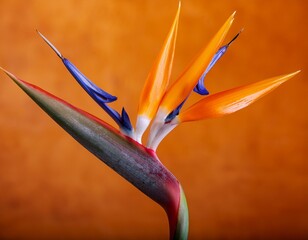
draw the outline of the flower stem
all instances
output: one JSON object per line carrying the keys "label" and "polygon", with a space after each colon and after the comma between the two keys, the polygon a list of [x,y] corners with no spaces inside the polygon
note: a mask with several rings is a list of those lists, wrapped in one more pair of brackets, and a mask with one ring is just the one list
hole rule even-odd
{"label": "flower stem", "polygon": [[170,234],[170,238],[174,240],[185,240],[188,238],[189,220],[189,215],[188,208],[185,195],[182,187],[179,184],[180,190],[180,198],[178,211],[177,222],[174,235],[173,238]]}

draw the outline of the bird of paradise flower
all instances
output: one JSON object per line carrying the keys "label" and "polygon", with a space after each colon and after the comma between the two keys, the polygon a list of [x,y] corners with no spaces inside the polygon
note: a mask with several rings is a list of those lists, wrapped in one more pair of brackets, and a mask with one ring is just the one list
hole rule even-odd
{"label": "bird of paradise flower", "polygon": [[[215,64],[225,53],[230,45],[239,35],[241,31],[227,44],[222,45],[234,19],[235,11],[226,21],[208,44],[173,84],[168,87],[172,67],[181,5],[179,4],[178,10],[170,30],[159,54],[148,76],[141,94],[138,110],[138,114],[135,129],[132,125],[128,114],[124,109],[119,113],[108,105],[118,98],[102,90],[91,81],[67,59],[56,48],[48,39],[39,32],[38,33],[60,58],[70,73],[84,89],[106,112],[119,126],[119,131],[98,118],[66,102],[36,86],[22,80],[6,70],[0,68],[67,132],[92,153],[149,197],[162,206],[167,213],[169,224],[170,239],[188,239],[188,209],[183,189],[178,181],[174,176],[161,162],[155,153],[159,144],[168,133],[181,123],[223,116],[237,111],[249,105],[273,90],[283,83],[296,75],[299,71],[271,78],[255,83],[231,89],[205,97],[184,111],[180,111],[187,99],[194,92],[201,95],[209,95],[208,91],[204,85],[204,80],[207,74]],[[143,144],[142,137],[149,125],[151,125],[147,143]]]}

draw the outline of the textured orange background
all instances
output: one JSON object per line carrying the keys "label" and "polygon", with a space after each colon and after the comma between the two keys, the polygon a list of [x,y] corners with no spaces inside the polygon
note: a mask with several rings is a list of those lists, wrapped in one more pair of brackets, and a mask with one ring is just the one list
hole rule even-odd
{"label": "textured orange background", "polygon": [[[190,209],[190,239],[241,239],[308,238],[308,176],[307,39],[307,23],[308,1],[302,0],[243,1],[215,0],[183,0],[173,75],[174,80],[232,12],[237,9],[236,21],[227,39],[231,39],[243,26],[245,31],[208,76],[206,84],[211,93],[269,77],[302,69],[301,74],[281,87],[273,93],[247,109],[228,117],[182,125],[168,136],[158,149],[158,154],[167,167],[178,177],[184,187]],[[57,125],[5,76],[1,73],[0,104],[0,239],[168,239],[167,219],[162,209],[94,157],[79,145]],[[107,91],[120,97],[113,106],[118,109],[124,105],[134,120],[136,113],[138,97],[145,79],[167,33],[176,11],[177,1],[114,0],[96,1],[12,1],[0,0],[0,65],[24,79],[33,83],[102,118],[111,123],[109,119],[83,91],[66,71],[60,61],[35,32],[36,27],[44,34],[71,60],[88,76]]]}

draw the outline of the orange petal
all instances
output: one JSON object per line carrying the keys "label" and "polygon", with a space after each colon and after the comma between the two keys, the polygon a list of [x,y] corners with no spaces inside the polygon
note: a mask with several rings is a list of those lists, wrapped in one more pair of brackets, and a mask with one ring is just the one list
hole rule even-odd
{"label": "orange petal", "polygon": [[174,54],[177,32],[181,4],[179,2],[177,13],[174,20],[171,28],[162,48],[149,74],[146,82],[143,88],[140,99],[139,103],[138,116],[136,130],[137,133],[142,135],[145,130],[156,113],[160,102],[165,92],[168,85],[171,72]]}
{"label": "orange petal", "polygon": [[223,41],[227,33],[231,26],[234,19],[235,11],[228,19],[216,34],[207,46],[189,67],[184,72],[180,77],[170,88],[166,93],[160,105],[160,110],[166,114],[168,114],[172,111],[188,96],[195,86],[199,78],[202,74],[210,62],[212,58],[222,44]]}
{"label": "orange petal", "polygon": [[212,95],[201,100],[186,110],[181,113],[178,117],[178,121],[181,122],[194,121],[209,118],[217,117],[229,114],[237,111],[249,105],[270,92],[276,88],[281,84],[293,77],[301,71],[296,72],[292,73],[275,77],[268,79],[255,83],[235,88]]}

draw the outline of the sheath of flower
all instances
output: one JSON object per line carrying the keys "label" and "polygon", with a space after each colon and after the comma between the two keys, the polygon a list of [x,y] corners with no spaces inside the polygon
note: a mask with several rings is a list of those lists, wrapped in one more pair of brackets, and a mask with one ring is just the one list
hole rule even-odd
{"label": "sheath of flower", "polygon": [[[179,4],[178,10],[170,30],[159,54],[149,74],[140,97],[135,132],[124,107],[121,114],[111,108],[108,104],[116,100],[116,97],[102,90],[88,79],[68,60],[40,33],[39,34],[61,59],[68,70],[78,82],[97,103],[112,117],[119,126],[119,131],[98,118],[33,85],[18,78],[11,73],[1,68],[4,72],[68,133],[87,149],[115,171],[156,202],[161,205],[167,214],[169,222],[170,239],[187,239],[188,233],[188,210],[184,193],[180,184],[170,171],[161,163],[156,154],[156,148],[161,141],[170,131],[183,122],[199,120],[226,115],[237,111],[249,105],[276,88],[281,84],[296,75],[299,71],[224,91],[205,97],[182,112],[181,109],[186,100],[193,91],[203,95],[209,94],[204,85],[204,77],[225,52],[231,43],[238,37],[239,33],[227,44],[221,47],[225,37],[234,19],[234,12],[226,21],[208,44],[172,85],[168,88],[174,54],[178,22],[181,4]],[[141,144],[141,137],[152,121],[147,147]]]}
{"label": "sheath of flower", "polygon": [[188,234],[188,212],[187,205],[184,193],[180,184],[174,176],[160,161],[154,152],[128,137],[96,117],[82,110],[75,107],[61,99],[47,92],[36,86],[19,79],[11,73],[1,68],[13,81],[37,103],[46,113],[83,146],[141,191],[163,207],[168,217],[169,223],[170,239],[186,239]]}

